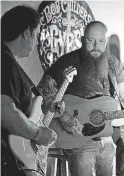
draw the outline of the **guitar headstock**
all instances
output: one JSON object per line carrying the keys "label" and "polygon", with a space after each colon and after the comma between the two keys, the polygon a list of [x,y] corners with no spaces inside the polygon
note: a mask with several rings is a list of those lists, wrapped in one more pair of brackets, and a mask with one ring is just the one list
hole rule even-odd
{"label": "guitar headstock", "polygon": [[77,75],[77,71],[75,67],[71,66],[70,66],[63,71],[63,76],[67,79],[69,83],[73,81],[74,74],[75,75]]}

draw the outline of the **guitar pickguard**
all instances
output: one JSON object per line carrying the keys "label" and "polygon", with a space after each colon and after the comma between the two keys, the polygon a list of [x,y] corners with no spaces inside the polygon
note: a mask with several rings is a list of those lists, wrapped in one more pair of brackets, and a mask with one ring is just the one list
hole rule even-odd
{"label": "guitar pickguard", "polygon": [[82,134],[85,136],[92,136],[99,133],[100,132],[104,129],[105,125],[104,123],[103,125],[99,127],[95,127],[91,124],[90,123],[86,123],[82,125],[84,125],[84,126],[82,130]]}

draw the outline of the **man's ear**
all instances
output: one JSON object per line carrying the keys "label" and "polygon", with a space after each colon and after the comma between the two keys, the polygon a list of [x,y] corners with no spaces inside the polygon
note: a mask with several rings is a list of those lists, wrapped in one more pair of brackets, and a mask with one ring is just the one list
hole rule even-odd
{"label": "man's ear", "polygon": [[30,35],[30,31],[29,28],[27,29],[22,33],[22,37],[26,40],[28,39]]}

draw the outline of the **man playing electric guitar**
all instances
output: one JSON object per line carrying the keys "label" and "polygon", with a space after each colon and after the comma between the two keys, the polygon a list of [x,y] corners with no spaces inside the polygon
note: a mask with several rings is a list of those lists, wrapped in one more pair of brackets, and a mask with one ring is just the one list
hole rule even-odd
{"label": "man playing electric guitar", "polygon": [[[16,162],[14,157],[11,151],[9,146],[8,139],[9,134],[20,136],[33,141],[37,144],[46,146],[56,139],[56,133],[49,128],[39,126],[26,117],[30,117],[30,113],[32,106],[32,92],[26,76],[22,70],[20,66],[16,60],[18,58],[28,57],[31,53],[35,47],[37,43],[37,36],[39,35],[40,29],[39,20],[40,22],[40,15],[33,8],[26,6],[21,5],[11,9],[5,13],[2,17],[1,22],[1,37],[2,41],[1,52],[1,94],[1,109],[2,141],[2,148],[1,152],[2,156],[2,176],[21,176],[26,175],[17,168]],[[42,96],[41,98],[41,102],[42,104]],[[39,105],[41,110],[41,104],[40,105]],[[61,108],[61,102],[60,105]]]}
{"label": "man playing electric guitar", "polygon": [[[61,148],[63,148],[64,153],[69,163],[70,171],[72,176],[116,176],[115,172],[116,164],[115,166],[116,147],[113,141],[111,136],[113,132],[113,129],[111,125],[111,120],[108,119],[110,111],[116,111],[117,109],[115,100],[112,98],[114,91],[113,79],[111,75],[113,75],[116,79],[120,93],[119,95],[121,100],[124,101],[124,89],[121,88],[124,84],[124,72],[123,68],[121,64],[115,57],[110,55],[109,49],[107,43],[107,30],[106,26],[102,23],[98,21],[94,21],[87,25],[84,34],[82,41],[82,48],[67,54],[63,56],[55,63],[51,67],[44,75],[44,85],[40,85],[38,86],[43,96],[45,104],[44,105],[44,112],[49,106],[49,99],[53,97],[57,89],[61,85],[62,79],[62,72],[67,66],[71,65],[77,68],[77,75],[74,79],[72,84],[68,88],[64,97],[66,110],[65,114],[59,120],[56,120],[56,131],[58,135],[56,144]],[[109,112],[106,122],[98,128],[93,126],[88,120],[88,118],[94,116],[94,121],[101,112],[103,109],[103,118],[105,117],[107,112]],[[117,116],[118,112],[112,112],[111,119]],[[95,115],[88,110],[95,109],[96,115]],[[83,140],[88,138],[89,136],[89,140],[86,140],[83,144]],[[54,88],[49,89],[45,89],[49,86]],[[52,124],[55,125],[55,120],[53,120]],[[121,111],[121,117],[123,117],[124,115]],[[94,137],[97,132],[99,136]],[[84,120],[84,124],[80,122]]]}

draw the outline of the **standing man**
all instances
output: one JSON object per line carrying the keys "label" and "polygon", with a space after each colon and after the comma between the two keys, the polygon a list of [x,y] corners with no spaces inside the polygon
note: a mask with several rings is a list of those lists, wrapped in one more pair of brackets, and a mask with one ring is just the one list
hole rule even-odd
{"label": "standing man", "polygon": [[[43,86],[38,86],[41,92],[44,97],[44,110],[48,109],[49,103],[49,98],[53,96],[53,98],[57,88],[61,87],[62,79],[62,71],[67,67],[71,65],[77,68],[77,75],[69,86],[66,92],[68,94],[79,97],[85,99],[94,99],[99,97],[106,96],[110,97],[114,95],[114,86],[112,85],[112,81],[109,77],[110,69],[116,79],[120,93],[119,95],[121,100],[124,101],[124,91],[121,86],[124,85],[124,71],[120,62],[115,57],[110,55],[109,49],[107,43],[107,29],[103,22],[95,21],[88,24],[85,30],[84,35],[82,42],[82,48],[67,54],[59,58],[59,59],[45,74],[43,80]],[[103,137],[94,138],[88,141],[83,145],[80,148],[66,149],[63,150],[66,157],[69,163],[70,171],[72,176],[114,176],[116,175],[115,171],[116,165],[115,166],[116,147],[111,136],[112,136],[113,130],[110,119],[106,123],[106,129],[104,132]],[[80,123],[76,117],[71,117],[67,112],[59,119],[63,128],[68,132],[74,135],[83,135],[82,132],[83,125]],[[45,89],[50,86],[52,89]],[[83,119],[83,113],[82,116]]]}
{"label": "standing man", "polygon": [[11,134],[17,135],[32,140],[36,142],[36,144],[43,145],[47,146],[54,139],[56,139],[56,133],[52,130],[48,128],[44,127],[40,127],[32,122],[27,118],[30,114],[32,103],[32,93],[31,88],[24,73],[19,65],[16,60],[18,58],[28,57],[31,53],[35,47],[37,43],[37,39],[40,29],[39,20],[40,22],[40,17],[37,11],[29,6],[20,5],[13,8],[8,11],[2,16],[1,23],[1,38],[2,42],[1,47],[1,95],[1,114],[2,136],[2,144],[1,149],[2,159],[1,164],[2,162],[2,175],[11,176],[21,176],[26,175],[18,169],[13,155],[10,149],[8,141],[8,135]]}

